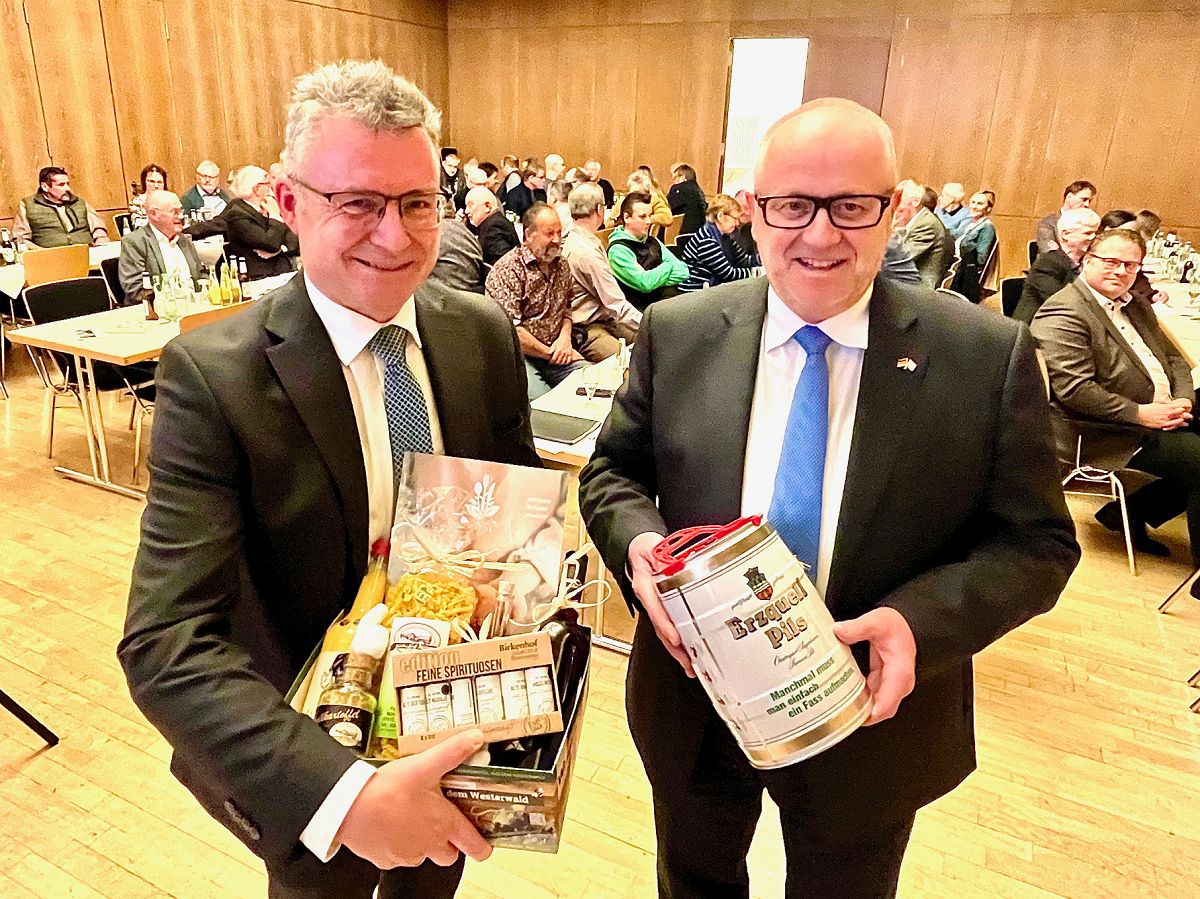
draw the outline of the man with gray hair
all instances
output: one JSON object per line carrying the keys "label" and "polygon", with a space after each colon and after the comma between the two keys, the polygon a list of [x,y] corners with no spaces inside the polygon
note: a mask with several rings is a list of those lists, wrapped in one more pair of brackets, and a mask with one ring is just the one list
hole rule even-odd
{"label": "man with gray hair", "polygon": [[1026,278],[1020,299],[1013,313],[1014,319],[1030,324],[1044,302],[1076,279],[1088,246],[1100,228],[1100,215],[1084,205],[1062,211],[1057,221],[1054,246],[1038,255]]}
{"label": "man with gray hair", "polygon": [[607,207],[612,207],[615,199],[615,191],[611,182],[606,179],[601,177],[601,164],[595,160],[588,160],[581,169],[590,181],[599,185],[603,191],[604,197],[604,205]]}
{"label": "man with gray hair", "polygon": [[954,244],[945,227],[926,202],[926,187],[911,180],[904,180],[897,187],[901,194],[895,213],[896,231],[900,238],[901,249],[916,266],[922,283],[928,288],[935,289],[940,285],[953,259]]}
{"label": "man with gray hair", "polygon": [[[950,303],[922,286],[898,285],[879,274],[899,194],[892,134],[880,117],[849,100],[808,102],[767,130],[754,174],[753,227],[766,274],[652,304],[643,316],[629,371],[580,479],[579,501],[586,528],[638,617],[626,685],[630,729],[652,786],[660,895],[678,899],[750,896],[746,859],[767,790],[780,810],[789,897],[894,897],[913,820],[922,806],[956,787],[975,767],[971,657],[1004,633],[1053,605],[1080,555],[1058,477],[1045,393],[1028,330],[969,303]],[[789,550],[801,560],[866,676],[867,692],[834,699],[804,727],[763,703],[747,727],[762,737],[740,744],[697,679],[715,676],[685,647],[655,585],[653,551],[664,535],[701,524],[721,525],[756,514],[766,516]],[[806,641],[752,644],[746,640],[746,656],[764,654],[780,679],[743,685],[824,702],[837,688],[816,659],[798,671]],[[728,599],[749,614],[769,607],[749,589]]]}
{"label": "man with gray hair", "polygon": [[203,211],[203,217],[210,218],[219,215],[230,201],[230,196],[220,186],[220,170],[216,163],[210,160],[203,160],[196,168],[196,183],[181,197],[184,215]]}
{"label": "man with gray hair", "polygon": [[478,237],[481,246],[483,261],[489,266],[495,265],[504,255],[521,243],[513,224],[501,210],[499,199],[486,187],[477,187],[470,190],[465,199],[465,212],[468,226]]}
{"label": "man with gray hair", "polygon": [[120,655],[135,701],[175,750],[171,768],[208,811],[265,861],[271,899],[450,897],[461,875],[464,853],[483,860],[491,848],[439,788],[439,779],[482,747],[481,731],[464,732],[424,752],[373,768],[311,719],[291,709],[284,696],[332,621],[353,603],[375,542],[389,538],[404,453],[422,452],[539,466],[530,430],[524,366],[511,324],[494,302],[426,281],[438,255],[438,112],[419,90],[378,61],[330,64],[296,80],[285,135],[286,178],[275,185],[280,211],[301,240],[303,272],[237,315],[182,335],[167,346],[160,361],[150,482]]}
{"label": "man with gray hair", "polygon": [[184,217],[182,204],[178,196],[167,190],[155,190],[147,195],[144,206],[148,224],[125,234],[121,241],[118,276],[125,296],[118,299],[128,303],[136,303],[144,272],[154,277],[166,274],[180,277],[184,281],[194,284],[201,274],[201,264],[191,237],[183,232]]}
{"label": "man with gray hair", "polygon": [[596,233],[602,225],[605,212],[603,192],[599,185],[588,182],[571,189],[567,202],[574,225],[563,241],[562,256],[567,262],[574,280],[570,301],[575,346],[587,361],[596,363],[618,352],[620,339],[633,344],[642,315],[626,298],[613,273],[606,254]]}
{"label": "man with gray hair", "polygon": [[964,205],[965,190],[962,184],[957,182],[950,182],[945,184],[939,196],[935,213],[952,237],[958,239],[971,220],[970,210]]}

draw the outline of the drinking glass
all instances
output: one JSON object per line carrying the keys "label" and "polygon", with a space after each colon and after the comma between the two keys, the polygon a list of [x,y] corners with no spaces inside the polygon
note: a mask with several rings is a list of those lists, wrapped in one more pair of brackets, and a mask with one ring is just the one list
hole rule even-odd
{"label": "drinking glass", "polygon": [[596,392],[599,388],[601,383],[601,374],[596,365],[588,365],[582,369],[581,374],[582,383],[586,397],[589,403],[594,400]]}

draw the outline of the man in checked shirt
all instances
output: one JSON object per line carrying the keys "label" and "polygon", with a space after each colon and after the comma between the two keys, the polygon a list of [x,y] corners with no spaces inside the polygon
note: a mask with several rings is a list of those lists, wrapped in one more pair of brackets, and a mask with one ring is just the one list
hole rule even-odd
{"label": "man in checked shirt", "polygon": [[524,242],[499,259],[486,279],[485,292],[502,306],[514,323],[527,369],[529,399],[534,399],[544,394],[585,363],[584,358],[572,345],[570,303],[573,281],[569,266],[561,256],[562,243],[561,222],[556,211],[546,203],[537,203],[526,212],[522,220]]}

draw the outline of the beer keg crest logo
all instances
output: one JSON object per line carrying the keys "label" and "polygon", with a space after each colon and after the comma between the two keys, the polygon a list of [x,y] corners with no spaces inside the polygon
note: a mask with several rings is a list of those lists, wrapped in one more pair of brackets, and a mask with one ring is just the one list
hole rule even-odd
{"label": "beer keg crest logo", "polygon": [[753,567],[744,574],[750,588],[755,594],[757,598],[765,602],[771,599],[773,595],[773,587],[767,578],[757,567]]}

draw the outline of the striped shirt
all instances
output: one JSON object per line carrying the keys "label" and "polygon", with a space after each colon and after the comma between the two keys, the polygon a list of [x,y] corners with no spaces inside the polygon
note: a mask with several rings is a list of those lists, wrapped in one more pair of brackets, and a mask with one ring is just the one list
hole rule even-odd
{"label": "striped shirt", "polygon": [[754,276],[753,261],[748,257],[731,241],[725,241],[715,223],[707,222],[692,237],[685,247],[682,257],[688,268],[690,275],[678,288],[682,291],[692,291]]}

